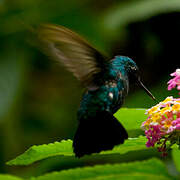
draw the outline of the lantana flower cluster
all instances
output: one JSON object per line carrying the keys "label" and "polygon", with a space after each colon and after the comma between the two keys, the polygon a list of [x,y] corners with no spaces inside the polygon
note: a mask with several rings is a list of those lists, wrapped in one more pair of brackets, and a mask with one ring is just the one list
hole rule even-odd
{"label": "lantana flower cluster", "polygon": [[170,141],[170,146],[176,143],[180,145],[180,138],[179,140],[180,132],[180,98],[167,97],[166,99],[155,106],[154,106],[146,111],[146,113],[148,116],[147,120],[142,124],[142,129],[145,130],[145,134],[148,140],[146,144],[147,147],[154,147],[155,143],[159,145],[158,150],[164,152],[167,150],[167,141]]}
{"label": "lantana flower cluster", "polygon": [[[154,147],[156,144],[158,147],[158,151],[163,152],[163,156],[167,154],[167,150],[174,144],[177,144],[180,148],[180,98],[174,98],[172,96],[168,97],[163,101],[154,106],[146,111],[146,113],[148,117],[146,121],[142,123],[141,127],[145,132],[146,137],[148,140],[146,144],[147,147]],[[173,88],[177,87],[178,90],[180,90],[180,69],[177,69],[173,74],[172,72],[171,76],[176,76],[168,82],[168,90],[170,90]]]}

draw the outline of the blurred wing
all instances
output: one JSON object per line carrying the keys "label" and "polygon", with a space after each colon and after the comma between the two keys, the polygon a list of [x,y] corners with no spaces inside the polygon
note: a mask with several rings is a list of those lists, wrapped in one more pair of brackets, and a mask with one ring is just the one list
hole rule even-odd
{"label": "blurred wing", "polygon": [[101,78],[97,78],[99,77],[103,74],[106,69],[107,66],[106,66],[108,62],[106,58],[89,44],[86,40],[82,39],[79,35],[66,28],[62,26],[50,25],[41,25],[37,30],[37,34],[39,42],[41,47],[40,47],[44,52],[46,54],[57,61],[62,63],[69,71],[73,73],[76,78],[86,87],[90,89],[91,88],[97,88],[100,84]]}

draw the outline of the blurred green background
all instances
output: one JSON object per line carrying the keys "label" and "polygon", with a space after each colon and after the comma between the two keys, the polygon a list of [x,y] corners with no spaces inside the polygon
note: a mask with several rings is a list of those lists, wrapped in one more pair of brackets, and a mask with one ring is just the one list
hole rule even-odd
{"label": "blurred green background", "polygon": [[[75,132],[77,126],[76,113],[81,98],[82,90],[78,81],[67,71],[56,63],[50,60],[43,54],[28,43],[28,36],[26,28],[32,25],[38,25],[41,23],[53,23],[63,25],[77,32],[83,36],[92,44],[100,50],[112,56],[117,55],[123,55],[131,57],[139,66],[144,84],[149,88],[159,101],[170,95],[178,96],[176,90],[169,92],[167,90],[167,82],[170,78],[169,74],[175,71],[180,65],[179,57],[180,29],[180,0],[77,0],[55,0],[51,1],[43,0],[0,0],[0,146],[0,173],[11,173],[17,170],[4,165],[6,161],[13,158],[23,152],[33,144],[39,144],[48,143],[65,139],[72,138]],[[132,84],[129,95],[126,99],[124,106],[129,107],[148,108],[155,104],[140,88]]]}

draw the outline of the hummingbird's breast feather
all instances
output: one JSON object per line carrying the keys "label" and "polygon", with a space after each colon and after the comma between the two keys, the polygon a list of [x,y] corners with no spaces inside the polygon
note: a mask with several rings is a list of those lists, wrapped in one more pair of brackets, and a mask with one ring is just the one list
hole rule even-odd
{"label": "hummingbird's breast feather", "polygon": [[114,113],[120,108],[123,103],[124,99],[128,92],[128,80],[121,77],[122,78],[118,78],[115,80],[109,80],[105,81],[105,84],[103,85],[98,89],[94,91],[87,91],[87,93],[83,96],[78,113],[78,117],[81,119],[82,115],[84,120],[85,116],[87,116],[88,117],[92,115],[93,116],[99,111],[107,111],[113,113]]}

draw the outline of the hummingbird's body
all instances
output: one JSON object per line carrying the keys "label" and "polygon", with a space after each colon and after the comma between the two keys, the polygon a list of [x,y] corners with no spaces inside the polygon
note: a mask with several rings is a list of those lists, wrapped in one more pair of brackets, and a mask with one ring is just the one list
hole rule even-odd
{"label": "hummingbird's body", "polygon": [[123,56],[117,56],[113,59],[107,58],[89,44],[86,40],[82,39],[79,35],[62,26],[48,25],[41,25],[36,32],[36,36],[38,40],[38,44],[44,53],[61,63],[79,80],[86,89],[81,101],[77,116],[78,122],[79,124],[73,140],[73,144],[74,152],[77,157],[81,157],[85,155],[99,152],[105,150],[112,149],[115,145],[124,143],[124,140],[128,138],[128,134],[124,128],[120,123],[113,115],[121,106],[129,90],[129,81],[130,79],[140,84],[150,96],[154,98],[150,92],[146,89],[140,80],[139,71],[135,62],[130,58]]}
{"label": "hummingbird's body", "polygon": [[105,73],[105,77],[100,77],[105,79],[105,82],[96,90],[88,90],[83,96],[80,107],[78,113],[78,118],[81,118],[82,115],[84,118],[90,114],[96,113],[98,111],[105,111],[109,112],[113,114],[120,108],[123,103],[124,99],[128,93],[129,88],[129,84],[128,75],[126,70],[123,64],[119,64],[119,66],[116,65],[120,59],[121,61],[126,60],[131,60],[127,57],[119,56],[116,56],[112,61],[110,65],[109,66],[109,73],[108,71],[106,75]]}
{"label": "hummingbird's body", "polygon": [[123,103],[125,98],[128,93],[129,87],[128,69],[126,66],[129,62],[137,68],[134,62],[130,58],[122,56],[116,56],[111,62],[108,67],[105,75],[101,78],[105,79],[104,83],[97,89],[93,90],[89,90],[83,95],[79,110],[78,111],[79,128],[78,128],[75,136],[73,145],[76,156],[80,157],[86,154],[90,154],[93,152],[99,152],[103,150],[112,149],[114,145],[121,144],[129,137],[126,131],[113,115],[121,106]]}

